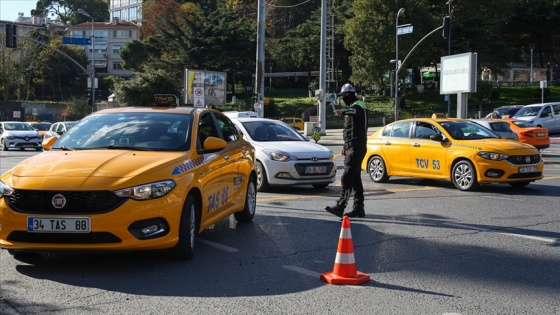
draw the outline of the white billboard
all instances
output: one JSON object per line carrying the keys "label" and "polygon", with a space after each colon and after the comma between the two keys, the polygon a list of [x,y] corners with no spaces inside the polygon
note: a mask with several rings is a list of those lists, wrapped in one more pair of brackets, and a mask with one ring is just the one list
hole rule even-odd
{"label": "white billboard", "polygon": [[477,53],[464,53],[462,54],[441,57],[440,88],[440,94],[475,93],[477,88],[476,80],[477,68]]}
{"label": "white billboard", "polygon": [[226,98],[227,76],[226,72],[221,72],[201,70],[186,69],[184,72],[185,74],[184,81],[184,104],[198,107],[213,106],[226,105]]}

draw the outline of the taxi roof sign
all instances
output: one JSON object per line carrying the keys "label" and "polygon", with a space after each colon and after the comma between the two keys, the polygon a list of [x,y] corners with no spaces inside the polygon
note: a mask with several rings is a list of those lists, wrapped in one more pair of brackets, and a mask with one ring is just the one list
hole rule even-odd
{"label": "taxi roof sign", "polygon": [[153,97],[152,101],[152,105],[157,106],[178,106],[178,99],[176,95],[170,94],[154,94]]}

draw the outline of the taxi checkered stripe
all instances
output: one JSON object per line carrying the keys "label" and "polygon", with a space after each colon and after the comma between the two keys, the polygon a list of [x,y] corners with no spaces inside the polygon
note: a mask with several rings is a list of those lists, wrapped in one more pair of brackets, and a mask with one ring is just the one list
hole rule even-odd
{"label": "taxi checkered stripe", "polygon": [[227,152],[235,150],[242,145],[235,145],[218,152],[213,153],[205,154],[192,160],[189,160],[178,166],[173,169],[172,175],[177,175],[181,174],[208,163],[212,160],[221,155]]}

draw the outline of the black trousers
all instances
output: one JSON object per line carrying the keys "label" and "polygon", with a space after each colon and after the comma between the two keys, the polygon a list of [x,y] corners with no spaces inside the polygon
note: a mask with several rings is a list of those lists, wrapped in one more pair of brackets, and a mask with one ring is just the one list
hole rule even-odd
{"label": "black trousers", "polygon": [[354,205],[359,205],[363,206],[364,202],[364,191],[361,176],[361,164],[366,152],[366,144],[362,146],[354,146],[346,149],[344,163],[344,171],[341,178],[342,189],[339,204],[346,206],[351,195],[354,191]]}

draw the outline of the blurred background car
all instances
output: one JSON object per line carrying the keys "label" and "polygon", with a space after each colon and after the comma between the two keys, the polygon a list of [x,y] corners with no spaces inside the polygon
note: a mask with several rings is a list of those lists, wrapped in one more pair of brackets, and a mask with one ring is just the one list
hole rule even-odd
{"label": "blurred background car", "polygon": [[518,141],[518,137],[516,133],[512,131],[509,124],[501,119],[470,119],[473,121],[491,130],[500,135],[501,138],[508,139]]}
{"label": "blurred background car", "polygon": [[304,128],[304,121],[302,118],[292,117],[285,117],[279,120],[289,125],[295,129],[298,130],[303,130]]}
{"label": "blurred background car", "polygon": [[524,120],[536,126],[541,127],[548,129],[549,133],[560,132],[560,101],[555,103],[542,103],[527,105],[523,106],[512,118],[520,120]]}
{"label": "blurred background car", "polygon": [[76,121],[65,121],[61,122],[57,122],[53,123],[47,132],[45,133],[44,138],[45,139],[52,137],[54,137],[58,138],[63,134],[66,132],[76,124]]}
{"label": "blurred background car", "polygon": [[[519,109],[523,107],[523,105],[506,105],[494,109],[493,112],[488,114],[485,118],[512,118],[519,110]],[[492,117],[497,114],[500,117]]]}
{"label": "blurred background car", "polygon": [[32,122],[27,122],[36,130],[37,130],[42,139],[43,138],[44,138],[45,133],[49,130],[52,125],[52,123],[48,122],[40,122],[34,121]]}
{"label": "blurred background car", "polygon": [[531,124],[526,121],[513,119],[503,119],[504,122],[506,122],[510,125],[510,129],[517,134],[519,141],[525,143],[529,144],[540,150],[550,147],[550,139],[548,131],[546,128],[538,127]]}
{"label": "blurred background car", "polygon": [[336,167],[333,151],[321,145],[311,142],[285,123],[277,120],[262,118],[232,118],[233,122],[243,135],[244,139],[251,143],[255,148],[255,153],[257,168],[257,191],[267,191],[272,186],[312,185],[316,188],[324,188],[335,181]]}
{"label": "blurred background car", "polygon": [[18,149],[23,150],[27,148],[32,148],[38,151],[42,150],[41,137],[38,132],[28,122],[9,121],[0,122],[0,150],[6,151],[9,149]]}

